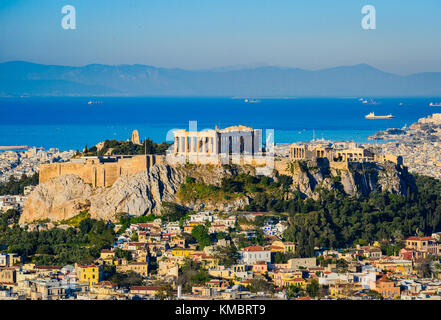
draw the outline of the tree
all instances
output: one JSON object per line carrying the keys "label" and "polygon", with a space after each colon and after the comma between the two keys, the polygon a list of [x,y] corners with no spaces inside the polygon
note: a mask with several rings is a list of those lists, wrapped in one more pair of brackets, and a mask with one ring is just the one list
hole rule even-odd
{"label": "tree", "polygon": [[225,239],[227,238],[227,234],[224,232],[217,232],[216,235],[216,239],[219,240]]}
{"label": "tree", "polygon": [[130,271],[126,273],[116,273],[111,276],[109,280],[117,284],[121,287],[125,287],[128,288],[132,286],[138,286],[143,284],[142,276],[132,271]]}
{"label": "tree", "polygon": [[422,258],[416,261],[416,265],[415,268],[420,276],[424,278],[429,278],[432,276],[432,272],[431,267],[432,261],[429,257],[427,258]]}
{"label": "tree", "polygon": [[250,289],[251,292],[255,293],[259,292],[263,292],[269,294],[273,294],[275,291],[275,285],[269,282],[264,278],[262,277],[260,278],[255,278],[251,280]]}
{"label": "tree", "polygon": [[179,221],[178,220],[183,217],[187,214],[187,210],[183,207],[177,204],[172,202],[166,202],[165,200],[162,204],[161,214],[163,219],[169,222]]}
{"label": "tree", "polygon": [[378,292],[373,290],[367,290],[366,293],[367,296],[372,298],[373,299],[378,300],[382,300],[384,299],[382,295]]}
{"label": "tree", "polygon": [[277,264],[284,264],[288,262],[288,260],[293,258],[296,256],[292,253],[288,253],[276,252],[274,255],[274,263]]}
{"label": "tree", "polygon": [[291,176],[285,175],[280,175],[278,178],[278,182],[281,184],[282,188],[283,191],[286,192],[288,191],[293,182],[293,180]]}
{"label": "tree", "polygon": [[125,259],[129,261],[133,258],[132,257],[131,252],[127,250],[123,250],[119,248],[116,248],[115,250],[115,254],[117,258],[124,259]]}
{"label": "tree", "polygon": [[191,279],[192,283],[197,284],[203,284],[211,279],[211,278],[207,271],[206,271],[202,269],[195,274],[191,277]]}
{"label": "tree", "polygon": [[234,179],[228,178],[222,178],[221,185],[222,190],[226,192],[231,193],[242,192],[243,190],[243,182],[239,181],[235,181]]}
{"label": "tree", "polygon": [[164,284],[163,286],[162,284],[156,294],[156,298],[160,300],[169,300],[173,299],[174,295],[173,289],[171,285],[169,284]]}
{"label": "tree", "polygon": [[177,284],[182,286],[183,292],[191,292],[193,284],[200,283],[197,281],[202,281],[210,278],[206,277],[208,273],[200,273],[200,265],[193,261],[194,260],[187,259],[184,264],[180,267],[177,282]]}
{"label": "tree", "polygon": [[301,287],[293,285],[291,285],[288,287],[287,294],[289,298],[304,296],[305,294],[304,290]]}
{"label": "tree", "polygon": [[193,228],[191,233],[198,243],[201,249],[202,249],[206,246],[212,245],[211,244],[211,239],[208,233],[208,228],[204,225],[198,225]]}
{"label": "tree", "polygon": [[216,254],[215,252],[215,256],[218,260],[219,258],[219,263],[220,265],[224,265],[225,267],[229,267],[237,263],[237,262],[239,258],[239,253],[237,252],[237,248],[233,245],[230,246],[222,247],[218,247]]}
{"label": "tree", "polygon": [[195,183],[196,179],[192,177],[188,176],[189,177],[186,177],[185,183],[188,184],[190,184]]}
{"label": "tree", "polygon": [[318,296],[320,287],[318,281],[315,279],[313,279],[306,287],[306,291],[309,297],[314,297]]}
{"label": "tree", "polygon": [[30,176],[22,175],[20,179],[16,179],[15,177],[11,175],[6,183],[0,184],[0,195],[19,195],[24,193],[24,188],[28,186],[35,185],[33,186],[38,185],[39,181],[39,176],[38,172]]}

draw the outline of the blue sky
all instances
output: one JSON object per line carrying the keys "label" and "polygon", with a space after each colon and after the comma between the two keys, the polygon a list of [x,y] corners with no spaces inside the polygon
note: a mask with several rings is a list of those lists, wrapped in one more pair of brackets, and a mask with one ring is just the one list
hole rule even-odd
{"label": "blue sky", "polygon": [[[82,65],[93,63],[112,64],[145,64],[163,67],[176,67],[188,69],[199,69],[241,64],[265,64],[314,69],[362,63],[367,63],[386,71],[403,74],[427,71],[441,71],[441,0],[340,0],[336,1],[322,0],[120,0],[0,0],[0,61],[23,60],[47,64]],[[377,29],[366,31],[361,28],[361,8],[368,4],[375,5],[377,13]],[[77,13],[77,30],[65,30],[61,28],[61,7],[69,4],[75,6]]]}

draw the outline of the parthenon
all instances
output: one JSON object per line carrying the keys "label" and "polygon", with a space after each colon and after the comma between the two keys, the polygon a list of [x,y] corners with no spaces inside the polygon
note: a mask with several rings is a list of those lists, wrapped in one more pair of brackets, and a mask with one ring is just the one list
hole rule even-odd
{"label": "parthenon", "polygon": [[213,164],[228,163],[236,160],[240,163],[258,164],[255,162],[261,162],[262,154],[262,137],[261,130],[248,127],[241,125],[237,125],[222,129],[216,128],[211,130],[197,131],[188,131],[184,129],[174,131],[174,144],[172,152],[168,154],[167,160],[174,162],[186,162],[202,164]]}

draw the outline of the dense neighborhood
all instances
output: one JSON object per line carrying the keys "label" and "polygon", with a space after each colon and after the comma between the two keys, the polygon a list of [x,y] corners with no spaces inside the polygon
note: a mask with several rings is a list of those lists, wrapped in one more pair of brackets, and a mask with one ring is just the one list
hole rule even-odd
{"label": "dense neighborhood", "polygon": [[[296,243],[283,240],[283,232],[286,228],[286,221],[268,218],[259,213],[224,214],[206,211],[187,215],[178,221],[167,221],[156,218],[152,221],[130,223],[133,219],[126,216],[121,217],[122,224],[108,224],[116,235],[110,248],[100,250],[98,258],[89,264],[39,265],[29,262],[28,258],[15,253],[0,253],[0,294],[2,299],[34,299],[38,300],[79,299],[91,300],[98,299],[281,299],[357,299],[441,300],[441,271],[439,261],[441,254],[440,232],[427,236],[413,236],[402,240],[402,248],[384,249],[379,242],[338,250],[315,248],[314,256],[305,258],[296,256]],[[54,226],[45,222],[31,227],[41,230],[49,228],[70,228],[70,222],[66,225]],[[77,228],[83,228],[86,223],[82,222]]]}

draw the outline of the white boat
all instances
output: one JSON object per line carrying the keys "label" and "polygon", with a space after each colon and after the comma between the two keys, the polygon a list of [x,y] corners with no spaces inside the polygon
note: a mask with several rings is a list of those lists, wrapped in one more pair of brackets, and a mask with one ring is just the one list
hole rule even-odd
{"label": "white boat", "polygon": [[377,105],[381,103],[379,102],[378,102],[372,99],[366,100],[368,99],[360,99],[360,101],[364,104],[373,105]]}
{"label": "white boat", "polygon": [[244,102],[247,103],[260,103],[260,100],[254,99],[245,99]]}
{"label": "white boat", "polygon": [[441,107],[441,103],[436,103],[430,102],[429,106],[436,107]]}
{"label": "white boat", "polygon": [[373,112],[370,113],[364,117],[367,119],[390,119],[395,118],[392,114],[386,115],[382,115],[378,116]]}
{"label": "white boat", "polygon": [[88,101],[89,106],[90,105],[95,104],[103,104],[103,101],[92,100]]}

